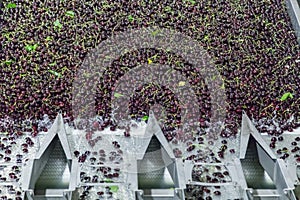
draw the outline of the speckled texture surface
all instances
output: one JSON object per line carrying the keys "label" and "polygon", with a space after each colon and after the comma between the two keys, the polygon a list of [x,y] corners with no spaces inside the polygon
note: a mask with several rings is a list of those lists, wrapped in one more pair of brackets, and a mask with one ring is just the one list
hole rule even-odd
{"label": "speckled texture surface", "polygon": [[161,146],[158,139],[155,137],[153,137],[150,142],[145,155],[142,161],[139,162],[139,167],[140,165],[139,171],[142,171],[142,173],[139,172],[138,178],[139,188],[141,189],[145,189],[158,188],[163,189],[174,188],[174,184],[172,179],[168,171],[162,158],[161,152],[160,150]]}
{"label": "speckled texture surface", "polygon": [[69,170],[67,161],[66,156],[59,140],[57,138],[52,142],[56,142],[54,147],[47,163],[45,167],[37,181],[35,187],[36,190],[51,189],[57,189],[55,188],[63,189],[67,189],[68,187],[68,178],[69,180],[68,174],[70,173],[64,173],[64,172]]}
{"label": "speckled texture surface", "polygon": [[257,153],[256,144],[253,138],[251,136],[245,159],[241,160],[242,165],[246,180],[249,188],[258,189],[275,189],[275,186],[273,182],[269,182],[272,181],[266,177],[265,172],[262,166],[260,165]]}

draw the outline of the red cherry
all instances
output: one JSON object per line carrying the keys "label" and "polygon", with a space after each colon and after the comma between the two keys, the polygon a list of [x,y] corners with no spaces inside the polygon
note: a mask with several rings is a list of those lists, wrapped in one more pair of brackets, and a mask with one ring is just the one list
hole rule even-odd
{"label": "red cherry", "polygon": [[91,140],[92,138],[92,134],[94,133],[90,132],[87,132],[86,135],[86,140]]}
{"label": "red cherry", "polygon": [[5,153],[7,154],[11,154],[12,153],[10,149],[6,149]]}
{"label": "red cherry", "polygon": [[270,146],[269,144],[270,148],[274,149],[275,147],[275,143],[270,143]]}
{"label": "red cherry", "polygon": [[7,162],[11,161],[11,158],[9,157],[4,157],[5,162]]}
{"label": "red cherry", "polygon": [[278,141],[283,141],[284,140],[283,136],[279,136],[281,137],[278,137]]}
{"label": "red cherry", "polygon": [[235,149],[230,149],[229,152],[233,154],[235,153]]}
{"label": "red cherry", "polygon": [[32,137],[36,137],[38,135],[38,131],[36,130],[34,130],[31,135]]}
{"label": "red cherry", "polygon": [[130,135],[129,131],[125,131],[124,134],[125,137],[130,137]]}

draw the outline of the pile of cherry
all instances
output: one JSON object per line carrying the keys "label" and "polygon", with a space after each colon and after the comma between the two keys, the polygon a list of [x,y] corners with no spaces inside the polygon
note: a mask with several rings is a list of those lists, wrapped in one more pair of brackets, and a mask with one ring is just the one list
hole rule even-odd
{"label": "pile of cherry", "polygon": [[[113,199],[113,193],[110,188],[111,187],[107,186],[103,188],[99,189],[96,191],[95,192],[94,186],[84,186],[86,187],[82,187],[82,191],[79,196],[80,200],[88,199],[92,199],[96,197],[96,199]],[[93,195],[91,198],[91,194],[94,194],[92,193],[96,193],[96,195]]]}
{"label": "pile of cherry", "polygon": [[28,132],[28,135],[17,132],[13,132],[15,133],[9,132],[11,133],[1,134],[0,137],[0,182],[1,186],[0,193],[0,199],[10,199],[21,200],[23,195],[19,186],[18,183],[20,181],[22,170],[22,164],[26,162],[32,155],[32,152],[34,152],[35,139],[32,139]]}
{"label": "pile of cherry", "polygon": [[226,167],[220,165],[214,166],[208,166],[196,165],[193,169],[193,178],[192,176],[193,181],[201,182],[214,183],[222,183],[231,182],[231,179],[228,170],[226,170]]}
{"label": "pile of cherry", "polygon": [[[207,186],[191,185],[187,185],[186,194],[186,199],[191,200],[197,199],[204,200],[209,200],[218,199],[216,200],[222,199],[222,192],[219,190],[222,190],[222,186]],[[227,197],[235,200],[239,200],[240,199],[239,197],[235,198],[234,197],[227,194],[228,195]],[[235,191],[231,191],[229,192],[233,192]]]}
{"label": "pile of cherry", "polygon": [[[104,1],[76,0],[55,2],[38,0],[30,1],[4,0],[1,5],[0,23],[1,27],[0,44],[0,78],[1,86],[0,119],[9,119],[11,123],[1,123],[1,132],[28,131],[34,136],[41,130],[46,131],[46,126],[40,126],[38,122],[46,115],[53,119],[60,110],[69,123],[73,122],[72,107],[72,87],[76,74],[87,54],[110,36],[129,29],[155,26],[174,29],[193,38],[208,51],[223,79],[227,100],[225,125],[219,136],[214,136],[215,141],[221,136],[225,141],[238,135],[243,110],[254,120],[260,132],[265,132],[277,138],[286,130],[292,131],[299,126],[299,88],[300,82],[299,69],[300,51],[284,2],[279,0],[248,1],[224,0],[218,1],[212,0],[194,1],[190,0],[176,1],[167,0],[163,2],[157,0],[149,1],[118,1],[108,0]],[[98,85],[95,107],[97,114],[105,119],[101,126],[94,124],[100,131],[109,126],[112,131],[119,127],[111,117],[110,103],[115,82],[129,70],[139,64],[148,63],[148,57],[157,56],[153,63],[163,64],[168,63],[188,79],[197,95],[200,113],[199,119],[200,125],[186,143],[186,151],[193,151],[193,141],[202,142],[197,138],[205,135],[212,111],[210,101],[211,93],[204,84],[201,74],[194,75],[194,69],[188,61],[167,51],[148,48],[132,51],[120,56],[100,79],[95,81]],[[168,141],[174,141],[180,119],[180,103],[167,88],[151,85],[145,85],[133,92],[132,101],[129,105],[132,119],[139,120],[148,112],[152,103],[160,103],[165,107],[167,114],[162,127]],[[221,147],[217,160],[222,159],[229,149],[234,153],[234,149]],[[24,131],[24,120],[32,121]],[[290,93],[289,98],[282,100],[282,95]],[[180,155],[184,149],[175,151]],[[160,95],[153,99],[153,93]],[[181,67],[177,68],[178,62]]]}
{"label": "pile of cherry", "polygon": [[114,180],[119,178],[120,174],[120,167],[116,167],[123,161],[123,152],[120,148],[120,146],[117,141],[113,141],[113,146],[115,150],[110,151],[106,152],[103,148],[97,151],[89,152],[91,151],[86,151],[82,153],[76,150],[74,152],[74,156],[77,158],[79,163],[84,163],[83,168],[80,174],[80,178],[82,183],[104,183],[106,179]]}
{"label": "pile of cherry", "polygon": [[[18,120],[31,119],[41,119],[45,113],[54,118],[59,109],[72,120],[71,105],[71,87],[77,70],[88,52],[110,36],[118,32],[133,28],[148,27],[152,24],[161,27],[169,27],[190,36],[198,41],[209,52],[224,79],[228,102],[226,124],[231,131],[223,133],[222,137],[229,137],[237,133],[238,128],[235,122],[240,123],[241,111],[244,110],[255,119],[274,117],[274,110],[278,119],[282,123],[294,114],[296,120],[289,126],[293,128],[299,126],[298,121],[299,100],[298,89],[299,82],[298,71],[299,47],[288,16],[284,2],[276,0],[256,2],[251,0],[244,2],[231,1],[226,3],[211,1],[185,1],[174,2],[168,1],[161,3],[154,1],[149,3],[132,1],[126,2],[105,1],[101,2],[80,1],[46,2],[41,1],[21,2],[7,0],[3,2],[3,15],[1,15],[1,47],[0,58],[2,67],[0,72],[3,85],[1,92],[2,99],[0,116]],[[133,67],[138,63],[144,63],[149,57],[149,51],[141,51],[136,59],[134,52],[129,52],[129,61],[125,56],[121,63],[117,61],[109,69],[113,73],[102,82],[110,85],[100,85],[97,101],[100,104],[98,114],[110,119],[110,109],[107,103],[110,97],[102,94],[106,91],[109,96],[115,80],[126,72],[125,68],[129,66]],[[138,116],[140,110],[146,111],[149,106],[141,104],[131,111],[134,118]],[[207,117],[210,105],[207,100],[203,102],[201,113]],[[189,62],[181,60],[185,67],[180,71],[185,75],[192,72],[194,68],[184,65]],[[291,92],[294,97],[283,101],[279,101],[284,92]],[[210,94],[201,87],[195,87],[200,91],[199,98]],[[163,56],[155,62],[165,62],[167,56]],[[168,52],[161,52],[162,55]]]}

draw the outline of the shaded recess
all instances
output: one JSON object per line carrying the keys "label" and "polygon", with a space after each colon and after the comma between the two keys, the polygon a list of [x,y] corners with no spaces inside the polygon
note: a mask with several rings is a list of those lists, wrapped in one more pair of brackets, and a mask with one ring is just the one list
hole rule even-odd
{"label": "shaded recess", "polygon": [[71,167],[71,162],[68,162],[67,158],[65,154],[61,143],[57,135],[56,135],[51,144],[48,148],[50,148],[50,153],[49,158],[43,170],[40,175],[35,184],[35,187],[36,193],[41,190],[52,189],[67,189],[69,188],[69,184]]}
{"label": "shaded recess", "polygon": [[161,145],[157,137],[153,136],[150,142],[143,159],[140,161],[138,161],[138,166],[140,166],[138,172],[138,188],[141,189],[167,189],[174,188],[175,186],[173,179],[168,169],[169,165],[166,165],[166,164],[163,159],[162,150],[163,150]]}
{"label": "shaded recess", "polygon": [[258,153],[257,148],[257,143],[255,139],[250,135],[248,146],[246,153],[245,159],[241,159],[241,162],[246,181],[249,188],[258,189],[276,189],[276,187],[272,180],[268,174],[261,165],[259,161]]}

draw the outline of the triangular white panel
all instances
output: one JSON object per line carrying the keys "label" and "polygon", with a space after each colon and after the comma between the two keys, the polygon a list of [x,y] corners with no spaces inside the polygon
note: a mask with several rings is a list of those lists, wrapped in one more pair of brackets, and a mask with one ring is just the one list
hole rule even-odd
{"label": "triangular white panel", "polygon": [[256,141],[266,152],[272,159],[276,159],[276,157],[274,153],[269,147],[256,128],[247,115],[244,113],[242,117],[242,129],[241,133],[240,152],[240,159],[244,159],[245,157],[249,141],[250,134],[251,134]]}
{"label": "triangular white panel", "polygon": [[[79,168],[77,160],[72,158],[69,144],[62,116],[61,114],[58,114],[52,126],[44,137],[40,147],[36,153],[33,158],[29,159],[22,171],[22,189],[28,192],[32,191],[32,195],[36,196],[36,198],[41,197],[46,198],[47,195],[53,196],[57,196],[58,199],[65,199],[65,195],[69,196],[72,194],[70,192],[74,190],[77,185],[77,181],[78,173]],[[61,184],[53,184],[57,182],[57,181]],[[50,175],[53,174],[53,177]],[[50,181],[46,181],[49,179]]]}
{"label": "triangular white panel", "polygon": [[64,124],[62,115],[59,113],[56,118],[52,126],[43,140],[43,144],[38,151],[35,157],[37,159],[41,158],[41,157],[44,153],[50,144],[53,140],[56,135],[58,135],[58,137],[61,143],[67,158],[68,159],[72,159],[70,148],[68,141]]}
{"label": "triangular white panel", "polygon": [[[156,118],[155,117],[154,113],[151,110],[149,113],[149,117],[148,124],[146,130],[146,134],[144,135],[150,136],[152,136],[148,138],[150,139],[148,144],[149,144],[151,139],[153,135],[155,135],[159,141],[161,145],[166,152],[170,158],[175,159],[175,156],[171,148],[162,131]],[[145,150],[144,152],[146,152]]]}

